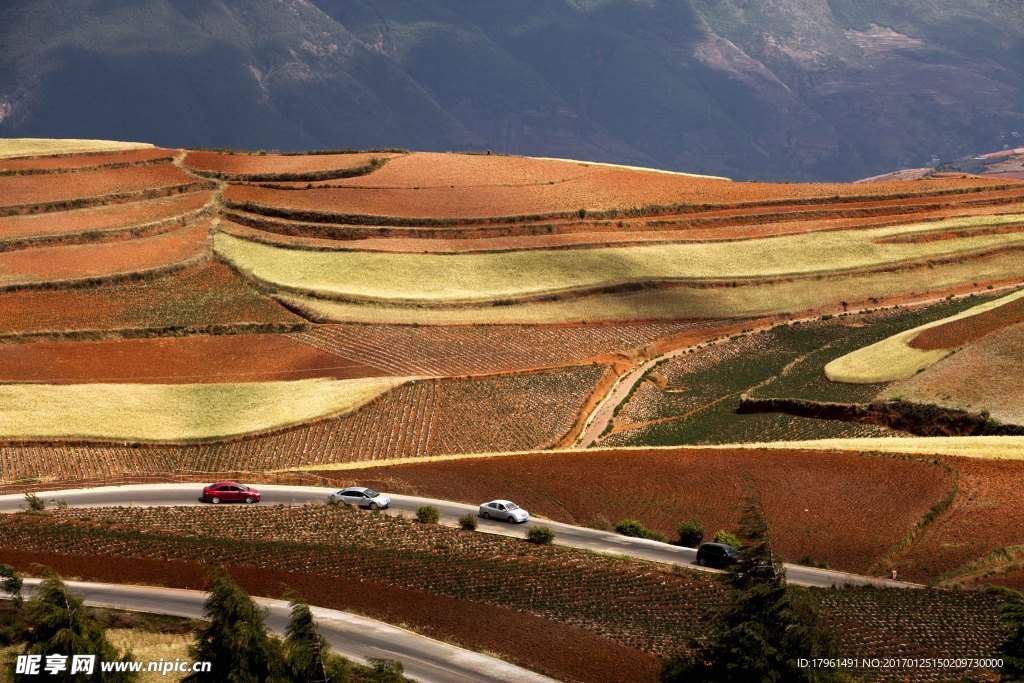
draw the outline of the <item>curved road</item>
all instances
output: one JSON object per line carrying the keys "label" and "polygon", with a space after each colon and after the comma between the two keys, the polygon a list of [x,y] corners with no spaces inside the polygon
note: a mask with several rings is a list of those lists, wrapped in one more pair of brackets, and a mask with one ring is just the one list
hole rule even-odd
{"label": "curved road", "polygon": [[[377,621],[341,611],[315,607],[310,608],[318,623],[320,632],[335,650],[347,657],[365,663],[368,658],[398,659],[402,662],[407,676],[425,683],[502,683],[507,682],[554,683],[553,679],[531,672],[498,659],[456,647]],[[92,606],[172,615],[190,618],[202,618],[206,593],[200,591],[129,585],[68,581],[68,587]],[[290,610],[286,601],[256,597],[255,601],[268,610],[266,621],[269,630],[283,635],[287,626]],[[31,594],[39,579],[25,579],[25,593]]]}
{"label": "curved road", "polygon": [[[696,550],[649,540],[625,537],[617,534],[532,517],[531,521],[541,521],[556,532],[555,543],[575,548],[688,567],[696,570],[713,571],[696,565]],[[89,507],[127,505],[154,506],[199,505],[200,484],[154,484],[77,489],[43,492],[39,494],[46,501],[63,500],[71,507]],[[920,585],[823,569],[786,564],[787,581],[796,585],[818,587],[843,586],[874,586],[898,588],[920,588]],[[416,508],[428,504],[436,506],[441,512],[441,523],[455,527],[459,516],[477,512],[477,506],[426,498],[389,494],[393,503],[388,513],[415,514]],[[262,504],[295,505],[326,502],[328,495],[337,489],[315,487],[257,485],[262,494]],[[478,531],[520,538],[525,537],[526,529],[522,526],[479,519]],[[0,495],[0,513],[16,511],[24,506],[24,497],[16,494]]]}

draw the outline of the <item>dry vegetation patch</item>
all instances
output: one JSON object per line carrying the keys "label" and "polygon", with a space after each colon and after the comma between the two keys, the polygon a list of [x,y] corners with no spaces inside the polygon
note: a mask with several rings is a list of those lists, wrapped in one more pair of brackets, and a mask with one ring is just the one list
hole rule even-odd
{"label": "dry vegetation patch", "polygon": [[2,138],[0,142],[0,158],[4,158],[103,153],[108,152],[124,151],[154,147],[148,143],[123,142],[99,140],[34,138]]}
{"label": "dry vegetation patch", "polygon": [[251,383],[195,384],[16,384],[0,385],[0,436],[11,439],[93,439],[97,440],[175,442],[217,439],[276,429],[350,411],[403,382],[405,378],[362,378],[342,380],[316,379]]}

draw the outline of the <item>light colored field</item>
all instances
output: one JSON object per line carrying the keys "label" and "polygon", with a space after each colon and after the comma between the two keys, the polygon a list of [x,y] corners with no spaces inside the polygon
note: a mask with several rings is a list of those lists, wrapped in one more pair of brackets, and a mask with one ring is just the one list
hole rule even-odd
{"label": "light colored field", "polygon": [[1024,290],[971,308],[956,315],[908,330],[839,358],[826,365],[825,370],[826,377],[832,381],[859,384],[883,383],[907,379],[936,363],[952,353],[955,349],[922,350],[911,347],[908,343],[922,331],[992,310],[1024,296]]}
{"label": "light colored field", "polygon": [[0,158],[86,153],[91,152],[102,152],[121,151],[154,147],[148,143],[125,142],[98,140],[64,139],[32,138],[0,138]]}
{"label": "light colored field", "polygon": [[645,282],[719,281],[816,275],[891,266],[923,259],[948,257],[983,250],[1024,244],[1024,233],[986,235],[917,243],[882,243],[885,238],[936,229],[934,223],[876,229],[812,233],[736,242],[605,247],[582,250],[535,250],[515,252],[452,255],[306,251],[261,244],[219,233],[214,240],[217,252],[254,280],[288,291],[353,300],[412,303],[475,303]]}
{"label": "light colored field", "polygon": [[1024,437],[1010,436],[980,436],[976,437],[897,437],[832,439],[712,446],[707,448],[792,449],[859,451],[864,452],[923,455],[950,455],[979,458],[1002,459],[1024,459]]}
{"label": "light colored field", "polygon": [[796,313],[837,304],[842,301],[876,307],[869,299],[875,297],[884,302],[890,298],[951,289],[976,282],[996,281],[1021,275],[1021,257],[1020,253],[1002,253],[975,259],[907,270],[889,271],[731,287],[701,288],[684,286],[629,292],[570,297],[553,301],[520,303],[500,306],[415,308],[342,302],[288,294],[278,295],[279,299],[323,321],[437,325],[502,323],[541,324],[633,320],[667,320],[741,317],[780,313]]}
{"label": "light colored field", "polygon": [[602,168],[620,169],[624,170],[663,174],[677,176],[712,180],[731,181],[728,177],[703,174],[699,174],[637,166],[561,158],[543,157],[530,157],[535,159],[549,161],[555,161],[578,164],[588,167],[592,166]]}
{"label": "light colored field", "polygon": [[343,380],[318,379],[261,383],[154,385],[132,384],[90,384],[72,385],[20,384],[0,385],[0,436],[13,439],[84,438],[172,442],[213,439],[269,430],[347,412],[404,382],[408,378],[380,377]]}
{"label": "light colored field", "polygon": [[[173,662],[177,659],[184,661],[191,661],[187,648],[195,639],[192,634],[160,633],[135,629],[108,629],[107,636],[111,643],[121,651],[130,650],[134,661],[146,663],[161,660]],[[139,683],[177,682],[182,680],[186,674],[173,672],[163,675],[159,672],[143,672],[138,679]]]}

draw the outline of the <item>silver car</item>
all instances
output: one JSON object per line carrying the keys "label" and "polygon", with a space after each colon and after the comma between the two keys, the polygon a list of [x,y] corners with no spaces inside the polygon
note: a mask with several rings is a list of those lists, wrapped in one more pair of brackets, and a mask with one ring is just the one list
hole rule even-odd
{"label": "silver car", "polygon": [[525,523],[529,518],[529,512],[512,502],[507,500],[496,500],[480,505],[478,514],[485,519],[492,519],[503,520],[510,523]]}
{"label": "silver car", "polygon": [[391,504],[391,499],[385,495],[366,487],[351,487],[338,491],[330,495],[330,501],[333,503],[345,503],[374,510],[379,509],[387,509]]}

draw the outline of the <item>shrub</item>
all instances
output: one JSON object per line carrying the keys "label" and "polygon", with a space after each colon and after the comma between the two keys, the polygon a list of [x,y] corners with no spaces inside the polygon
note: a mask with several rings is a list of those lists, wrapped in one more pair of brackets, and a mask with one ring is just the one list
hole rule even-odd
{"label": "shrub", "polygon": [[705,534],[705,530],[702,523],[699,519],[694,518],[680,523],[677,529],[681,545],[688,547],[698,547],[703,540]]}
{"label": "shrub", "polygon": [[425,505],[418,508],[416,514],[416,518],[418,522],[426,524],[437,524],[440,519],[440,511],[435,506],[429,505]]}
{"label": "shrub", "polygon": [[25,493],[25,509],[31,512],[37,512],[45,510],[45,501],[37,495],[33,493]]}
{"label": "shrub", "polygon": [[609,520],[604,516],[599,514],[594,516],[587,526],[592,529],[603,531],[613,531],[613,526]]}
{"label": "shrub", "polygon": [[555,537],[555,533],[548,526],[536,525],[529,528],[526,536],[527,540],[533,543],[544,545],[552,543]]}
{"label": "shrub", "polygon": [[743,543],[734,535],[724,530],[719,530],[715,535],[713,539],[715,543],[720,543],[729,545],[735,548],[741,548]]}
{"label": "shrub", "polygon": [[474,531],[477,529],[478,523],[476,515],[468,513],[458,518],[458,521],[460,528],[467,531]]}
{"label": "shrub", "polygon": [[649,529],[637,520],[627,519],[619,522],[615,529],[619,534],[630,537],[643,538],[663,542],[668,542],[667,536],[659,532]]}

